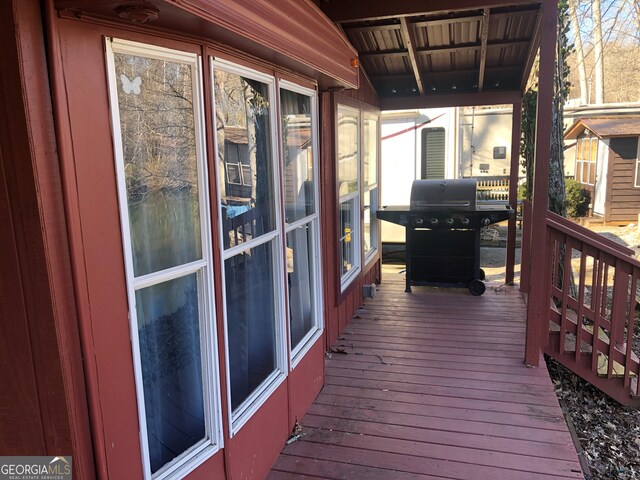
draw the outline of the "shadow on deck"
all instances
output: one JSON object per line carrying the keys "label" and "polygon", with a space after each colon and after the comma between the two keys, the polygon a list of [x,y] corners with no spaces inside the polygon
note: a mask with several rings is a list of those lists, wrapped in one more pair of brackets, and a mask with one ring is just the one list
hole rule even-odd
{"label": "shadow on deck", "polygon": [[382,283],[374,300],[369,300],[348,325],[335,346],[335,352],[326,361],[325,387],[301,422],[305,435],[284,449],[268,478],[273,480],[309,478],[386,480],[421,479],[508,480],[531,479],[583,479],[577,455],[553,389],[544,361],[534,370],[523,365],[526,310],[521,295],[516,288],[489,285],[483,297],[472,297],[463,289],[442,290],[416,286],[412,294],[404,294],[404,277],[396,270],[384,268]]}

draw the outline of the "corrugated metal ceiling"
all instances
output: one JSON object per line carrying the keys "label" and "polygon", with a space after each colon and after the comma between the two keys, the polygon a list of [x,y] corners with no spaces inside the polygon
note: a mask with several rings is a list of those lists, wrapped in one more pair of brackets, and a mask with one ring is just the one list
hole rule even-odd
{"label": "corrugated metal ceiling", "polygon": [[[509,91],[522,89],[536,49],[539,24],[540,4],[530,4],[434,13],[430,14],[390,16],[378,19],[341,22],[340,26],[359,53],[361,65],[381,97],[420,96],[463,92],[468,93]],[[367,8],[363,3],[362,12],[365,19]]]}

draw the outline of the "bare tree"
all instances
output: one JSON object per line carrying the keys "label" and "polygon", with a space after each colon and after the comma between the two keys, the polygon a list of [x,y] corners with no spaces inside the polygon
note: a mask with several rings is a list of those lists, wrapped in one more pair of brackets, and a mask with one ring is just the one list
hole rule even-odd
{"label": "bare tree", "polygon": [[635,59],[640,56],[640,0],[570,0],[571,38],[575,46],[575,51],[569,59],[574,74],[572,80],[576,87],[572,93],[573,98],[579,97],[581,103],[594,103],[629,101],[637,101],[639,97],[637,85],[637,63]]}
{"label": "bare tree", "polygon": [[580,96],[580,103],[585,106],[588,102],[588,93],[586,69],[585,58],[578,18],[577,6],[578,0],[569,0],[568,5],[571,23],[574,33],[574,45],[576,54],[577,68],[579,76]]}
{"label": "bare tree", "polygon": [[595,103],[600,104],[604,103],[604,68],[603,45],[602,23],[601,8],[601,0],[593,0],[592,8],[593,12],[592,18],[593,22],[594,40],[595,68]]}

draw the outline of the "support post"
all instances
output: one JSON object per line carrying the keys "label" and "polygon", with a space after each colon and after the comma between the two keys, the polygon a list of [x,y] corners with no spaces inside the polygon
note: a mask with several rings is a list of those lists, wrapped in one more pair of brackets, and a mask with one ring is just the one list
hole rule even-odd
{"label": "support post", "polygon": [[514,103],[512,115],[512,137],[509,188],[509,204],[516,214],[508,221],[507,238],[506,263],[505,283],[511,286],[514,282],[516,239],[516,232],[517,212],[518,208],[517,201],[517,195],[519,174],[519,152],[521,127],[522,107],[522,103]]}
{"label": "support post", "polygon": [[557,0],[544,0],[542,6],[541,31],[545,33],[540,38],[540,65],[539,72],[536,127],[533,203],[532,214],[532,238],[540,239],[539,248],[531,247],[531,279],[527,310],[527,320],[525,354],[525,364],[535,366],[539,364],[541,340],[544,331],[548,332],[548,319],[549,301],[546,295],[549,279],[545,277],[546,266],[549,261],[548,247],[546,241],[548,202],[549,162],[551,147],[552,110],[554,83],[558,7]]}
{"label": "support post", "polygon": [[520,292],[524,293],[528,295],[530,287],[530,262],[531,258],[530,254],[531,250],[531,226],[532,210],[531,201],[523,200],[522,211],[523,220],[522,224],[521,251],[521,262],[520,285]]}

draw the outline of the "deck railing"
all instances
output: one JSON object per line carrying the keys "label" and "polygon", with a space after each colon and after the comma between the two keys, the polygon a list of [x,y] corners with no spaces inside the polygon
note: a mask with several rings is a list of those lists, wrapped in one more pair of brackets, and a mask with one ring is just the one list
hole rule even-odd
{"label": "deck railing", "polygon": [[[547,242],[548,260],[545,271],[545,283],[548,300],[548,328],[541,328],[542,336],[540,343],[543,351],[621,403],[639,406],[638,378],[640,365],[637,354],[640,346],[640,327],[636,318],[639,295],[640,262],[635,259],[633,250],[593,232],[553,213],[548,212],[546,237],[534,237]],[[530,235],[524,235],[521,290],[529,292],[531,266],[524,263],[534,245],[525,243],[525,238],[530,239]],[[525,219],[530,217],[530,205],[524,204]],[[525,233],[529,224],[525,220]]]}
{"label": "deck railing", "polygon": [[509,176],[499,177],[477,177],[477,190],[479,199],[486,200],[494,200],[505,201],[509,200],[509,184],[510,180]]}

